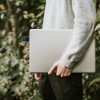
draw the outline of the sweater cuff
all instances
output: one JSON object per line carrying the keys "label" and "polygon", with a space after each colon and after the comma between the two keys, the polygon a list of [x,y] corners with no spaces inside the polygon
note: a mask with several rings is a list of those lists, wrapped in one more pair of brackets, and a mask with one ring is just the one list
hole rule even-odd
{"label": "sweater cuff", "polygon": [[63,55],[58,62],[59,64],[69,68],[73,68],[75,66],[75,62],[73,62],[73,60],[69,58],[68,59],[64,53]]}

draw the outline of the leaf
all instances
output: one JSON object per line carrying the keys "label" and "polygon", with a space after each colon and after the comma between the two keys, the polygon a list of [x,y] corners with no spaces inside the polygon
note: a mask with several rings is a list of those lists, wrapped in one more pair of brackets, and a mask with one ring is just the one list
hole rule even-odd
{"label": "leaf", "polygon": [[3,38],[5,36],[6,32],[6,30],[2,30],[1,32],[0,30],[0,38]]}
{"label": "leaf", "polygon": [[14,67],[17,63],[18,65],[18,60],[15,56],[11,55],[10,59],[11,65],[11,67]]}
{"label": "leaf", "polygon": [[98,77],[94,79],[90,82],[89,87],[95,83],[98,82],[100,82],[100,77]]}
{"label": "leaf", "polygon": [[98,24],[95,29],[96,32],[99,28],[100,30],[100,24]]}

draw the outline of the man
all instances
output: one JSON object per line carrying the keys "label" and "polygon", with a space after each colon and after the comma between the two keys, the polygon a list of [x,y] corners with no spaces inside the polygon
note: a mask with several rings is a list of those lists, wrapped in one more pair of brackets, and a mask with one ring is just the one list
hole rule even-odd
{"label": "man", "polygon": [[48,73],[41,73],[43,74],[37,73],[35,75],[35,79],[40,81],[39,82],[40,92],[43,99],[44,100],[82,100],[82,73],[73,73],[71,74],[72,69],[74,68],[76,63],[81,59],[90,44],[91,41],[93,36],[93,30],[95,22],[96,14],[94,5],[92,0],[47,0],[46,3],[45,13],[44,14],[43,29],[73,29],[73,36],[72,36],[70,44],[68,46],[60,59],[56,62],[55,61],[53,65],[51,68]]}

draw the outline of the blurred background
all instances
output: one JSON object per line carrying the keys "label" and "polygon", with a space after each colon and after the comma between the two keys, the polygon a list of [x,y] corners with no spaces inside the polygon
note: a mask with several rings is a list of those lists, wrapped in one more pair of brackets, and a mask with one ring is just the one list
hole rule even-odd
{"label": "blurred background", "polygon": [[[38,29],[42,28],[43,19],[45,4],[45,0],[0,0],[0,100],[41,100],[41,98],[38,87],[38,82],[35,81],[34,78],[33,74],[28,72],[29,64],[29,42],[22,41],[22,37],[24,36],[28,36],[29,34],[29,29],[31,28]],[[83,93],[84,93],[83,97],[84,99],[82,100],[100,100],[100,0],[94,0],[96,9],[97,11],[97,19],[94,31],[95,32],[96,46],[96,67],[97,71],[96,73],[86,74],[88,73],[83,73]]]}

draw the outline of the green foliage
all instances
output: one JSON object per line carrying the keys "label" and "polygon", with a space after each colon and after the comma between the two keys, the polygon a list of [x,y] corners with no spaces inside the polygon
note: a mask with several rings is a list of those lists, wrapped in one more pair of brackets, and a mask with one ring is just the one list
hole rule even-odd
{"label": "green foliage", "polygon": [[[29,43],[27,42],[23,42],[21,39],[22,37],[27,35],[28,36],[30,27],[31,28],[42,28],[43,17],[44,11],[45,0],[0,0],[0,100],[41,100],[41,97],[38,88],[38,82],[35,81],[32,73],[29,73],[28,69],[29,65],[29,53],[28,51],[29,47]],[[90,74],[84,73],[83,76],[83,86],[84,100],[99,100],[100,88],[100,73]],[[98,4],[97,7],[97,21],[95,29],[96,47],[96,60],[97,70],[100,72],[100,26],[100,8],[98,5],[100,5],[100,4]],[[99,0],[97,0],[98,3]]]}
{"label": "green foliage", "polygon": [[90,82],[89,86],[90,86],[97,82],[100,82],[100,77],[98,77],[94,79]]}
{"label": "green foliage", "polygon": [[0,100],[40,100],[40,95],[38,89],[38,84],[34,79],[33,74],[29,73],[28,69],[29,63],[28,59],[29,59],[28,51],[29,47],[29,43],[21,41],[22,36],[28,35],[29,33],[29,29],[32,28],[41,28],[42,26],[42,22],[44,10],[45,0],[1,0],[0,3]]}
{"label": "green foliage", "polygon": [[[96,18],[98,19],[97,20],[94,31],[96,43],[96,73],[89,74],[85,73],[83,75],[83,89],[84,87],[83,91],[84,95],[83,94],[84,100],[100,100],[100,16]],[[99,10],[100,8],[98,9],[96,10]]]}

